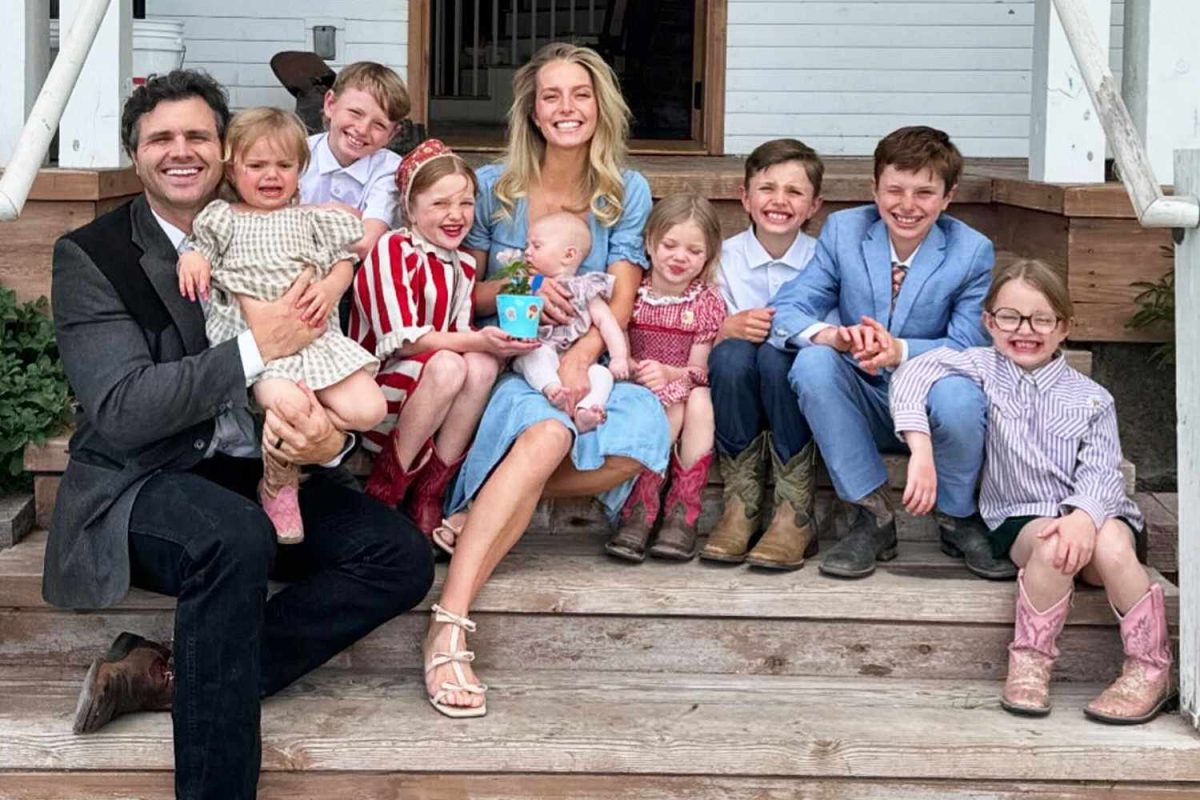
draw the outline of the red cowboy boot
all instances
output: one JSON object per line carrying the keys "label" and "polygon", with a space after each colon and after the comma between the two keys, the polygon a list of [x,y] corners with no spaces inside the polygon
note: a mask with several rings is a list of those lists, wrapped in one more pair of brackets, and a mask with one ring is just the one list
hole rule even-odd
{"label": "red cowboy boot", "polygon": [[680,461],[677,452],[672,453],[670,485],[664,504],[665,514],[663,524],[648,554],[653,557],[671,560],[686,561],[692,559],[698,551],[697,521],[701,511],[702,494],[714,455],[711,450],[685,470]]}
{"label": "red cowboy boot", "polygon": [[442,523],[442,514],[446,488],[465,459],[465,452],[457,458],[448,463],[443,462],[435,447],[430,447],[430,453],[427,461],[412,484],[404,504],[405,509],[426,538],[430,538],[433,530]]}
{"label": "red cowboy boot", "polygon": [[627,561],[642,562],[645,557],[645,548],[660,511],[663,476],[644,467],[637,477],[632,491],[621,511],[620,526],[607,543],[605,549],[608,554]]}
{"label": "red cowboy boot", "polygon": [[365,487],[365,493],[390,507],[395,507],[405,496],[411,484],[426,465],[433,450],[432,439],[426,442],[415,457],[409,469],[405,470],[400,464],[396,454],[396,442],[397,432],[393,431],[386,444],[375,457],[370,475]]}

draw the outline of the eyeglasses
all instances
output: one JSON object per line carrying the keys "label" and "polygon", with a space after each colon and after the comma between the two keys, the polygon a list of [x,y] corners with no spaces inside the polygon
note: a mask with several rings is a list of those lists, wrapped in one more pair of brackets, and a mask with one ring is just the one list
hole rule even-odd
{"label": "eyeglasses", "polygon": [[1042,313],[1031,315],[1020,314],[1017,310],[1009,308],[1001,308],[989,312],[998,329],[1005,332],[1017,332],[1025,322],[1029,322],[1030,329],[1035,333],[1048,334],[1055,330],[1062,318],[1054,315]]}

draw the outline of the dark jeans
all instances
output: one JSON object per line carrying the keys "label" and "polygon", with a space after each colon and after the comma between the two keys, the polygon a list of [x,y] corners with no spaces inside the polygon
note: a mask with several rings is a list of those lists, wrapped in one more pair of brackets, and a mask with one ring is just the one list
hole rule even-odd
{"label": "dark jeans", "polygon": [[797,395],[789,383],[788,374],[796,355],[795,351],[782,351],[766,343],[760,345],[741,339],[726,339],[714,347],[709,359],[709,379],[716,423],[716,443],[722,453],[731,456],[739,454],[764,430],[771,430],[776,453],[785,464],[801,450],[812,438],[811,432],[799,408]]}
{"label": "dark jeans", "polygon": [[[260,699],[279,691],[391,618],[420,602],[432,584],[433,570],[429,545],[406,518],[323,474],[314,475],[302,484],[300,497],[306,537],[302,544],[277,547],[272,525],[254,498],[261,462],[220,456],[204,461],[195,471],[156,474],[140,491],[130,521],[129,549],[134,586],[177,597],[174,649],[175,687],[173,709],[176,795],[182,800],[236,800],[255,797],[261,758]],[[268,576],[293,582],[267,599]]]}

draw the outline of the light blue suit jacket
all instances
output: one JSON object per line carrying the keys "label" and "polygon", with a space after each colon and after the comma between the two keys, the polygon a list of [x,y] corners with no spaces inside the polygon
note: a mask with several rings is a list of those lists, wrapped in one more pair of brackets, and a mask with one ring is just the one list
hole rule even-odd
{"label": "light blue suit jacket", "polygon": [[942,345],[957,349],[989,344],[990,340],[982,324],[983,302],[989,288],[995,258],[993,245],[987,237],[955,218],[942,214],[921,244],[898,295],[894,313],[891,309],[891,252],[887,228],[874,204],[831,213],[821,230],[815,255],[802,273],[781,288],[769,305],[776,310],[769,342],[780,350],[795,346],[788,341],[836,310],[842,325],[859,324],[863,315],[871,316],[887,328],[889,332],[907,342],[909,359]]}

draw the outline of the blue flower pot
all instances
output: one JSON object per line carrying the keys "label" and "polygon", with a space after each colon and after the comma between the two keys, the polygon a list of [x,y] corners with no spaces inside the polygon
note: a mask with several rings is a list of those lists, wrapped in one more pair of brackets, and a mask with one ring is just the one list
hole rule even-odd
{"label": "blue flower pot", "polygon": [[497,296],[497,312],[501,329],[513,337],[527,339],[533,339],[537,337],[539,323],[544,302],[543,297],[530,295],[508,295],[502,294]]}

